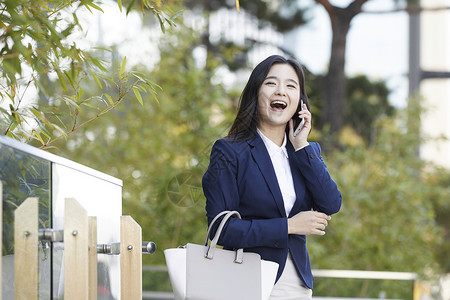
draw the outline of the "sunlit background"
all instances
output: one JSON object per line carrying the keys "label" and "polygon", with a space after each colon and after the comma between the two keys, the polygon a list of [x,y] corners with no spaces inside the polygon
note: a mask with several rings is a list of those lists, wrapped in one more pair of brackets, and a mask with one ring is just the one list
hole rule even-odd
{"label": "sunlit background", "polygon": [[[41,126],[38,120],[28,117],[17,127],[32,133],[30,138],[14,137],[123,180],[123,213],[131,215],[142,225],[144,240],[153,240],[159,248],[154,255],[144,257],[144,290],[146,299],[173,299],[162,250],[191,242],[201,243],[204,238],[206,223],[201,177],[208,166],[210,149],[214,141],[226,135],[234,116],[240,93],[253,67],[270,54],[279,54],[297,59],[305,66],[314,123],[311,139],[321,143],[325,160],[344,197],[342,210],[332,219],[325,238],[312,237],[307,241],[316,275],[314,293],[316,297],[329,297],[450,300],[450,117],[450,0],[409,1],[421,5],[421,10],[408,9],[407,1],[369,0],[352,20],[345,41],[345,98],[341,108],[343,118],[337,131],[330,123],[330,91],[325,91],[333,78],[328,78],[333,33],[329,15],[319,0],[254,1],[287,18],[295,11],[303,11],[301,17],[277,25],[257,18],[251,1],[240,0],[240,11],[236,10],[235,1],[163,1],[166,16],[180,13],[173,26],[166,25],[163,31],[154,14],[135,5],[129,12],[119,9],[117,1],[105,0],[98,4],[102,10],[80,8],[76,11],[82,29],[73,33],[65,40],[105,60],[109,76],[95,78],[90,72],[79,81],[79,85],[66,81],[67,89],[58,84],[62,75],[52,71],[28,85],[24,84],[31,76],[25,67],[16,89],[18,101],[13,103],[22,109],[37,104],[41,110],[54,112],[55,119],[67,136],[55,139],[50,132],[47,141],[41,141],[31,129]],[[400,272],[418,280],[399,280],[320,277],[320,272],[327,269],[362,271]],[[136,77],[123,77],[124,72],[137,72],[149,80],[156,94],[143,89],[124,91]],[[0,108],[7,109],[10,104],[6,91],[10,91],[2,78],[2,97]],[[4,133],[12,137],[14,129],[5,118],[0,125]],[[73,11],[70,6],[59,14],[62,20],[71,20]],[[343,8],[356,1],[335,0],[330,4]],[[112,108],[110,103],[123,96],[124,100]],[[67,99],[69,91],[78,96],[73,98]],[[98,115],[106,107],[107,114]]]}

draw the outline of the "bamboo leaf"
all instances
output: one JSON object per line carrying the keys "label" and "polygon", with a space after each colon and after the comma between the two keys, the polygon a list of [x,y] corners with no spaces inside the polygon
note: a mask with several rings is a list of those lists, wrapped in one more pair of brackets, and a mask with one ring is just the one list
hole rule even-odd
{"label": "bamboo leaf", "polygon": [[114,85],[116,83],[113,78],[103,75],[99,75],[101,79],[102,78],[104,80],[109,82],[109,83]]}
{"label": "bamboo leaf", "polygon": [[83,90],[81,89],[82,88],[78,89],[76,97],[77,101],[78,102],[81,98],[83,94]]}
{"label": "bamboo leaf", "polygon": [[124,76],[126,65],[126,56],[125,56],[122,62],[119,74],[119,77],[122,79]]}
{"label": "bamboo leaf", "polygon": [[12,124],[11,125],[9,130],[12,132],[14,132],[15,128],[20,124],[14,123]]}
{"label": "bamboo leaf", "polygon": [[120,0],[118,0],[118,4],[120,12],[122,12],[122,1]]}
{"label": "bamboo leaf", "polygon": [[88,9],[91,14],[93,13],[89,6],[88,5],[88,4],[83,5]]}
{"label": "bamboo leaf", "polygon": [[6,135],[7,136],[14,139],[19,140],[18,136],[13,132],[14,131],[9,130]]}
{"label": "bamboo leaf", "polygon": [[150,90],[150,92],[151,92],[153,97],[155,101],[159,104],[159,100],[158,100],[156,95],[158,94],[153,90]]}
{"label": "bamboo leaf", "polygon": [[21,121],[20,115],[14,107],[10,104],[11,117],[10,118],[12,121],[13,122],[20,124],[21,124],[22,120]]}
{"label": "bamboo leaf", "polygon": [[38,131],[34,130],[32,132],[32,137],[35,136],[36,136],[39,141],[40,141],[43,146],[45,143]]}
{"label": "bamboo leaf", "polygon": [[96,110],[100,110],[100,108],[97,104],[97,102],[94,103],[96,104],[91,104],[90,100],[94,100],[93,99],[100,101],[100,102],[105,104],[108,105],[107,101],[103,98],[100,96],[93,96],[95,97],[90,97],[82,102],[81,104],[80,102],[80,106],[84,106],[95,109]]}
{"label": "bamboo leaf", "polygon": [[35,108],[30,108],[30,112],[39,120],[44,121],[42,122],[46,122],[48,120],[45,117],[45,116],[42,112]]}
{"label": "bamboo leaf", "polygon": [[126,14],[128,15],[131,10],[133,6],[136,1],[137,0],[132,0],[129,4],[127,8],[127,10]]}
{"label": "bamboo leaf", "polygon": [[103,13],[105,12],[98,6],[93,2],[90,3],[86,5],[88,5],[102,12]]}
{"label": "bamboo leaf", "polygon": [[71,74],[68,73],[70,72],[64,71],[64,75],[65,73],[67,80],[68,78],[70,85],[71,83],[72,88],[75,89],[75,85]]}
{"label": "bamboo leaf", "polygon": [[89,72],[94,80],[98,86],[102,89],[103,87],[101,83],[96,75],[93,71],[89,71]]}
{"label": "bamboo leaf", "polygon": [[80,114],[82,114],[82,110],[78,104],[74,100],[69,97],[63,97],[63,99],[69,106],[73,106],[74,107],[78,110]]}
{"label": "bamboo leaf", "polygon": [[61,71],[57,68],[55,70],[59,79],[60,83],[63,88],[64,92],[65,91],[67,90],[67,86],[63,75]]}
{"label": "bamboo leaf", "polygon": [[157,12],[156,15],[159,21],[161,30],[165,35],[165,27],[164,22],[161,18],[161,17]]}
{"label": "bamboo leaf", "polygon": [[137,87],[133,87],[133,91],[135,95],[139,102],[140,102],[141,106],[143,106],[143,102],[142,97]]}
{"label": "bamboo leaf", "polygon": [[132,72],[131,74],[138,79],[143,82],[147,81],[145,80],[135,72]]}
{"label": "bamboo leaf", "polygon": [[105,96],[108,100],[111,105],[114,105],[114,102],[112,98],[109,94],[104,94]]}
{"label": "bamboo leaf", "polygon": [[51,126],[64,136],[66,137],[67,135],[66,133],[62,128],[55,124],[51,124],[53,125]]}
{"label": "bamboo leaf", "polygon": [[174,20],[180,16],[184,11],[185,10],[180,10],[174,14],[171,18],[173,20]]}
{"label": "bamboo leaf", "polygon": [[41,135],[44,135],[47,139],[51,139],[51,137],[47,132],[45,129],[45,127],[41,127],[39,131]]}

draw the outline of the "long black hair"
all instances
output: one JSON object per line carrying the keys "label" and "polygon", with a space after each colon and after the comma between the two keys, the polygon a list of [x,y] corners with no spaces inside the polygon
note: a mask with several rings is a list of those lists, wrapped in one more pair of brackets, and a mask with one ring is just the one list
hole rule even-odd
{"label": "long black hair", "polygon": [[[272,55],[261,62],[254,68],[244,89],[240,97],[238,111],[233,124],[226,138],[236,141],[246,140],[252,138],[256,133],[260,115],[258,104],[258,96],[259,90],[272,66],[276,64],[288,64],[293,67],[300,81],[300,97],[310,110],[309,103],[305,87],[305,78],[302,66],[296,61],[291,59],[287,59],[279,55]],[[298,109],[300,108],[300,100]]]}

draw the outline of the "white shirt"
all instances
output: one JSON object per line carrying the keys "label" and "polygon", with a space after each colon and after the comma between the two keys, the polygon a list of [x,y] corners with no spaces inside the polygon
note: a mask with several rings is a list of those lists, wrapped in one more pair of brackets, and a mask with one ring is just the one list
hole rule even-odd
{"label": "white shirt", "polygon": [[287,136],[285,135],[283,143],[281,147],[280,147],[266,137],[264,135],[258,128],[257,131],[262,139],[270,156],[281,192],[283,199],[287,218],[296,200],[296,195],[291,171],[286,146],[287,140]]}

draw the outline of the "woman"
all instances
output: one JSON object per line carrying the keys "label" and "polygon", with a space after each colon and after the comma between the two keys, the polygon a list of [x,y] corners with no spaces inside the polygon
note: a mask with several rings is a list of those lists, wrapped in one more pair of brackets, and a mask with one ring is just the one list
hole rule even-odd
{"label": "woman", "polygon": [[[335,183],[331,178],[320,155],[320,145],[308,142],[308,136],[311,130],[311,117],[302,68],[297,62],[275,55],[267,58],[255,67],[241,96],[237,116],[227,137],[216,141],[211,151],[210,164],[203,178],[203,189],[207,200],[206,205],[208,224],[220,212],[226,210],[238,210],[243,219],[231,218],[222,233],[219,243],[227,248],[243,248],[247,251],[259,253],[262,259],[274,261],[279,264],[277,279],[270,299],[311,299],[312,295],[313,279],[306,244],[306,234],[323,235],[331,215],[339,211],[342,197]],[[305,121],[301,130],[295,137],[292,118],[296,114]]]}

